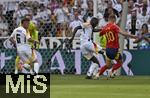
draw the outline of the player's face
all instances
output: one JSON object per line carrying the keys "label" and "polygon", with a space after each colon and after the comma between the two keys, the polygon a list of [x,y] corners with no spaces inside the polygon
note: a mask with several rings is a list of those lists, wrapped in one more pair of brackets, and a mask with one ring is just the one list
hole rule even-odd
{"label": "player's face", "polygon": [[31,21],[24,21],[23,24],[24,28],[28,29],[29,23]]}

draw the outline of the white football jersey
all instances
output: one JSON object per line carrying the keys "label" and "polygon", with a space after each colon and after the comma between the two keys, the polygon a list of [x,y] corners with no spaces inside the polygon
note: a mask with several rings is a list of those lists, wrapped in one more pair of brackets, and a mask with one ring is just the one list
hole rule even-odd
{"label": "white football jersey", "polygon": [[28,43],[28,39],[32,37],[28,34],[27,33],[26,29],[24,29],[24,28],[20,26],[21,27],[16,28],[11,35],[11,37],[13,37],[16,42],[17,50],[21,45],[21,47],[25,46],[29,46]]}
{"label": "white football jersey", "polygon": [[92,27],[90,26],[86,27],[82,26],[83,29],[82,30],[80,37],[80,43],[83,44],[88,41],[93,41],[91,40],[92,34]]}

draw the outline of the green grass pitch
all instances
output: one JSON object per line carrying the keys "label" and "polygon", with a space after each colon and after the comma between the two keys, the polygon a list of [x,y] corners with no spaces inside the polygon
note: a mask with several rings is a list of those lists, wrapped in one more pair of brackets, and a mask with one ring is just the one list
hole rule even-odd
{"label": "green grass pitch", "polygon": [[113,79],[109,79],[108,81],[106,77],[102,77],[98,80],[87,80],[85,79],[85,75],[51,75],[50,82],[50,98],[150,98],[150,76],[135,76],[131,77],[127,76],[119,76]]}

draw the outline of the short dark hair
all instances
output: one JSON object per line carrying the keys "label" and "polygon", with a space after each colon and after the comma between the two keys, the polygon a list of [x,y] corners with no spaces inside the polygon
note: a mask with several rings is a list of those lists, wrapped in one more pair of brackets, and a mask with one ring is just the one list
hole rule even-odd
{"label": "short dark hair", "polygon": [[108,19],[115,19],[116,21],[116,16],[114,15],[109,15]]}
{"label": "short dark hair", "polygon": [[30,19],[25,17],[23,17],[21,21],[21,25],[24,21],[30,21]]}
{"label": "short dark hair", "polygon": [[145,27],[148,31],[148,26],[145,22],[142,26],[143,29]]}
{"label": "short dark hair", "polygon": [[99,22],[98,18],[94,17],[93,17],[90,22],[90,23],[94,29],[98,24]]}

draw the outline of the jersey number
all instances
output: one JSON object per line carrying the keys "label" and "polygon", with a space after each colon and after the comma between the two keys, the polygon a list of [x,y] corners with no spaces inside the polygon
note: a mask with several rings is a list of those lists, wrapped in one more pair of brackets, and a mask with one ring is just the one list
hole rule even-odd
{"label": "jersey number", "polygon": [[106,33],[106,37],[108,41],[108,42],[113,41],[114,41],[115,37],[114,39],[114,36],[113,32],[109,31],[110,32]]}
{"label": "jersey number", "polygon": [[17,34],[16,37],[17,43],[21,43],[20,34]]}

